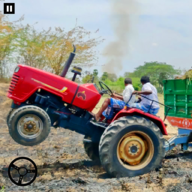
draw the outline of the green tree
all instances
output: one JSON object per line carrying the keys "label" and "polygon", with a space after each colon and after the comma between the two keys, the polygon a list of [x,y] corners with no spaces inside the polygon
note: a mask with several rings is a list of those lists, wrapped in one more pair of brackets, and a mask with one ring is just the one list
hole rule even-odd
{"label": "green tree", "polygon": [[108,73],[108,79],[113,82],[117,81],[117,77],[116,74],[112,73]]}
{"label": "green tree", "polygon": [[[120,77],[116,80],[118,81],[113,82],[108,79],[105,80],[105,82],[113,91],[117,92],[122,93],[122,92],[125,88],[124,81],[124,77]],[[140,90],[141,88],[140,79],[138,78],[133,77],[132,79],[132,83],[135,90]]]}
{"label": "green tree", "polygon": [[84,83],[88,83],[92,82],[93,74],[90,73],[92,72],[86,71],[85,71],[83,75],[82,82]]}
{"label": "green tree", "polygon": [[[84,66],[89,67],[94,65],[98,58],[96,52],[94,48],[104,40],[99,37],[95,38],[92,37],[92,32],[88,31],[81,26],[75,26],[75,27],[70,30],[71,31],[66,31],[63,29],[59,28],[59,27],[54,29],[56,30],[50,32],[49,37],[53,43],[47,45],[43,52],[45,56],[48,60],[48,66],[52,68],[54,73],[58,75],[61,71],[65,62],[68,58],[69,54],[72,50],[72,45],[75,44],[76,46],[76,52],[77,54],[74,60],[72,65],[74,64],[77,66]],[[96,33],[99,31],[95,32]]]}
{"label": "green tree", "polygon": [[159,87],[159,90],[162,89],[163,83],[162,83],[164,79],[167,79],[175,77],[173,76],[179,74],[182,72],[178,69],[175,69],[173,66],[166,63],[163,63],[155,61],[156,62],[145,62],[145,64],[136,68],[132,75],[135,77],[140,77],[145,75],[149,76],[151,81],[154,85]]}
{"label": "green tree", "polygon": [[177,74],[181,72],[180,70],[176,69],[171,65],[168,64],[155,61],[156,62],[145,62],[145,64],[136,68],[133,74],[135,76],[140,77],[144,75],[147,75],[151,77],[157,77],[157,78],[159,77],[161,73],[167,73],[167,77],[170,78]]}
{"label": "green tree", "polygon": [[108,79],[108,73],[106,72],[105,71],[101,77],[101,80],[104,81]]}
{"label": "green tree", "polygon": [[92,73],[94,80],[93,82],[98,86],[99,86],[99,82],[98,71],[99,70],[95,69],[93,71],[93,75]]}
{"label": "green tree", "polygon": [[99,70],[95,69],[93,71],[93,76],[96,77],[98,76],[98,71]]}
{"label": "green tree", "polygon": [[124,78],[130,78],[134,77],[134,74],[130,72],[125,72],[124,74]]}
{"label": "green tree", "polygon": [[116,74],[112,73],[104,72],[102,76],[101,75],[101,80],[104,81],[108,79],[113,82],[117,81],[118,78],[117,78]]}
{"label": "green tree", "polygon": [[13,53],[14,53],[17,51],[18,47],[18,42],[16,41],[18,37],[19,34],[22,30],[20,23],[23,19],[23,17],[21,17],[18,21],[10,22],[8,17],[1,13],[1,10],[0,13],[0,77],[1,79],[5,77],[8,73],[8,68],[10,68],[10,66],[8,66],[8,64],[11,60],[13,63],[14,59]]}
{"label": "green tree", "polygon": [[29,66],[37,68],[42,69],[48,66],[48,61],[46,57],[45,56],[44,51],[49,44],[53,43],[53,39],[52,41],[48,36],[50,29],[41,31],[37,31],[34,27],[35,26],[27,25],[23,27],[23,31],[20,33],[19,40],[19,46],[18,50],[19,56],[17,57],[17,61],[18,63],[22,63]]}
{"label": "green tree", "polygon": [[73,51],[73,44],[77,45],[76,46],[76,52],[77,54],[73,62],[76,66],[90,66],[94,65],[97,60],[97,56],[94,48],[104,40],[99,37],[97,38],[92,38],[92,32],[86,30],[80,26],[76,26],[69,31],[64,30],[57,26],[53,31],[50,27],[48,30],[37,31],[33,26],[27,25],[23,31],[19,38],[20,40],[19,58],[21,62],[34,67],[47,70],[54,73],[54,74],[59,75],[63,68],[64,64],[68,58],[71,51]]}
{"label": "green tree", "polygon": [[163,85],[163,80],[164,80],[169,78],[169,74],[166,72],[161,72],[159,75],[158,82],[162,87]]}

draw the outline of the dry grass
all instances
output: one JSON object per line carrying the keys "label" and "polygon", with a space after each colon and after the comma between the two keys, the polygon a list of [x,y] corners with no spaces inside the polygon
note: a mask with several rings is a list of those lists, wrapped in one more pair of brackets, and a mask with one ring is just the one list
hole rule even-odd
{"label": "dry grass", "polygon": [[176,76],[175,79],[187,79],[192,80],[192,69],[188,70],[183,76]]}
{"label": "dry grass", "polygon": [[0,121],[1,123],[1,119],[5,119],[5,118],[7,114],[10,109],[11,104],[12,100],[7,97],[7,93],[9,86],[9,84],[4,83],[0,83],[0,108],[4,110],[1,110],[0,113]]}
{"label": "dry grass", "polygon": [[187,79],[191,80],[192,78],[192,69],[188,71],[183,75],[182,79]]}
{"label": "dry grass", "polygon": [[6,92],[1,90],[0,91],[0,96],[6,96]]}
{"label": "dry grass", "polygon": [[10,107],[12,102],[12,100],[8,99],[2,103],[1,106],[4,107]]}

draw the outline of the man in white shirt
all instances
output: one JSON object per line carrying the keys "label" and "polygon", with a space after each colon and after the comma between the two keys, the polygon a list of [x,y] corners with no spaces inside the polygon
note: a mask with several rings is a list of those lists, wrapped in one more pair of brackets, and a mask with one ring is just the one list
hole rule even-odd
{"label": "man in white shirt", "polygon": [[[150,82],[150,81],[149,77],[145,76],[144,75],[141,79],[142,87],[142,91],[134,91],[133,94],[137,94],[141,95],[141,100],[140,103],[135,103],[131,106],[142,110],[145,112],[148,112],[154,115],[156,115],[158,113],[159,109],[158,98],[158,94],[156,89]],[[156,101],[158,102],[153,102],[153,105],[151,100]],[[142,97],[143,94],[144,97]],[[152,103],[152,107],[151,105]],[[150,108],[150,112],[149,110]],[[144,98],[145,97],[147,98]]]}
{"label": "man in white shirt", "polygon": [[106,119],[111,119],[113,117],[114,109],[122,110],[125,106],[130,107],[135,101],[135,95],[133,95],[134,89],[132,85],[132,80],[129,78],[127,78],[124,80],[125,88],[123,92],[123,95],[121,96],[113,93],[112,97],[110,98],[106,98],[103,104],[100,109],[95,116],[95,120],[98,122],[102,114]]}

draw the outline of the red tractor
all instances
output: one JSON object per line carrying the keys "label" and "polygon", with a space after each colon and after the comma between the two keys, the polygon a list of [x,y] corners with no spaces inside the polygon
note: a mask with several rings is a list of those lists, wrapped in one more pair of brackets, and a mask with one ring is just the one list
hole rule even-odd
{"label": "red tractor", "polygon": [[143,174],[160,167],[161,162],[165,155],[166,149],[165,140],[162,135],[167,135],[166,127],[163,121],[158,117],[134,108],[121,110],[115,112],[113,118],[110,122],[105,120],[98,122],[92,121],[93,116],[91,112],[95,107],[103,94],[110,94],[113,92],[103,82],[99,82],[100,89],[94,83],[80,84],[75,82],[76,76],[81,74],[81,68],[74,67],[72,71],[74,74],[72,81],[64,78],[72,62],[75,55],[75,46],[74,51],[70,54],[69,58],[65,64],[64,69],[60,76],[55,75],[35,68],[23,65],[18,65],[15,69],[7,96],[13,100],[10,113],[7,118],[7,123],[11,137],[18,143],[25,146],[32,146],[37,145],[44,141],[49,135],[51,127],[61,127],[72,130],[84,135],[84,147],[87,154],[92,160],[99,160],[106,171],[111,175],[116,177],[129,176],[129,177]]}

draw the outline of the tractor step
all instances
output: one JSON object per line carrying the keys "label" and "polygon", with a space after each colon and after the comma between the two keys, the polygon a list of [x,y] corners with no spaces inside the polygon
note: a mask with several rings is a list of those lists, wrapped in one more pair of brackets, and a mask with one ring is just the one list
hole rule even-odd
{"label": "tractor step", "polygon": [[92,143],[92,140],[87,139],[83,139],[83,141],[88,143]]}
{"label": "tractor step", "polygon": [[98,126],[105,129],[109,126],[108,125],[107,123],[100,122],[96,122],[92,120],[91,119],[90,123],[96,126]]}

